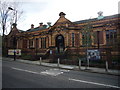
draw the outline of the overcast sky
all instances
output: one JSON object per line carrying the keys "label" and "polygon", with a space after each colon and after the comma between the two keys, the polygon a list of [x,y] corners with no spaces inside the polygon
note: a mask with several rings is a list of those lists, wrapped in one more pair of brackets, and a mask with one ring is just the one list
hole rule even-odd
{"label": "overcast sky", "polygon": [[17,0],[23,3],[22,4],[21,9],[23,9],[25,13],[24,14],[24,18],[18,24],[18,29],[24,30],[25,31],[29,29],[32,23],[33,24],[34,24],[36,28],[38,26],[40,22],[44,22],[42,23],[47,24],[47,22],[52,22],[52,25],[56,22],[59,17],[59,13],[62,12],[66,13],[66,18],[73,22],[76,21],[92,18],[96,18],[98,16],[97,12],[102,11],[103,11],[103,15],[106,16],[113,15],[118,13],[118,3],[120,0]]}

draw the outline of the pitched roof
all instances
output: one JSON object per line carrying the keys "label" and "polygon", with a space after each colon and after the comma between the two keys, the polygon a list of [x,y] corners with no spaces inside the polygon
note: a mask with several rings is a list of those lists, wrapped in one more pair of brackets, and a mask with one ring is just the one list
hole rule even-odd
{"label": "pitched roof", "polygon": [[57,20],[53,26],[59,24],[72,23],[71,21],[66,18],[65,17],[66,14],[62,12],[60,12],[59,16],[60,16],[58,20]]}
{"label": "pitched roof", "polygon": [[47,28],[47,25],[43,25],[43,27],[37,27],[32,29],[28,29],[26,32],[30,32],[42,30]]}
{"label": "pitched roof", "polygon": [[[78,24],[83,23],[90,21],[97,21],[99,19],[95,18],[92,18],[94,19],[89,19],[77,21],[73,22],[74,23]],[[101,20],[105,19],[109,19],[117,17],[120,17],[120,14],[117,14],[109,16],[103,16],[105,17]]]}
{"label": "pitched roof", "polygon": [[18,29],[19,32],[25,32],[25,31]]}

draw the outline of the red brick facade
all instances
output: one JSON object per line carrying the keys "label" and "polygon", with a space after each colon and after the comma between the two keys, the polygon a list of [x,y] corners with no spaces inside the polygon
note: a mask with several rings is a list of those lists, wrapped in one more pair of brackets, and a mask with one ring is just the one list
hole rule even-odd
{"label": "red brick facade", "polygon": [[[34,28],[34,25],[32,24],[30,29],[26,31],[20,31],[16,28],[15,24],[13,27],[11,31],[7,36],[6,48],[9,49],[13,48],[13,39],[14,35],[16,39],[16,44],[15,48],[21,49],[22,53],[22,54],[29,55],[42,56],[46,58],[50,58],[50,50],[52,50],[52,55],[63,53],[71,55],[72,54],[77,54],[81,55],[85,54],[86,46],[85,47],[83,43],[85,43],[86,45],[84,38],[85,40],[86,36],[83,36],[83,31],[85,28],[89,28],[90,32],[90,38],[86,38],[89,39],[91,38],[89,49],[97,49],[98,47],[98,37],[99,39],[99,44],[101,52],[101,54],[104,58],[104,54],[106,53],[106,48],[111,48],[113,51],[111,51],[112,53],[114,52],[118,53],[118,51],[114,51],[114,45],[116,47],[119,36],[119,32],[120,18],[118,14],[117,15],[107,16],[100,20],[99,20],[96,18],[85,20],[73,22],[65,18],[65,14],[62,12],[58,15],[60,16],[59,18],[53,26],[48,26],[40,24],[40,26]],[[111,42],[108,46],[107,44],[110,40]],[[111,30],[110,34],[109,31],[109,30]],[[97,33],[99,30],[99,36],[98,33]],[[86,26],[89,25],[89,27]],[[113,43],[112,41],[113,39]]]}

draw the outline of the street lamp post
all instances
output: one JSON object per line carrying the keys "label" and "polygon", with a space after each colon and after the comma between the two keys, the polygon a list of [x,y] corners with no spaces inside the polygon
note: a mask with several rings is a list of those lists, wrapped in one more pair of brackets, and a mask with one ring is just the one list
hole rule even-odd
{"label": "street lamp post", "polygon": [[[102,14],[104,13],[101,11],[97,13],[99,14],[97,15],[99,15],[97,19],[100,20],[104,18]],[[98,51],[100,47],[99,40],[99,32],[101,31],[97,31],[97,35],[98,43]],[[106,60],[105,64],[106,68],[105,69],[107,73],[108,70],[108,60]]]}
{"label": "street lamp post", "polygon": [[14,36],[13,38],[14,42],[13,40],[14,50],[14,62],[16,59],[16,37]]}
{"label": "street lamp post", "polygon": [[[13,38],[14,51],[14,62],[16,59],[16,39],[15,34]],[[13,25],[15,25],[16,27],[17,23],[16,25],[17,21],[17,10],[11,8],[14,12],[15,18],[15,22],[14,20]]]}
{"label": "street lamp post", "polygon": [[17,10],[14,9],[15,21],[14,23],[17,23]]}
{"label": "street lamp post", "polygon": [[[3,50],[2,50],[3,52],[5,48],[4,47],[4,41],[5,43],[4,39],[4,35],[6,24],[6,23],[8,16],[9,11],[12,10],[14,11],[15,18],[15,22],[14,25],[16,25],[17,19],[17,11],[14,9],[10,7],[9,6],[7,10],[4,15],[4,13],[1,14],[2,18],[2,22],[3,36],[2,42]],[[16,60],[16,51],[15,53],[16,45],[16,39],[14,35],[13,39],[13,43],[14,53],[14,60]],[[3,53],[4,55],[4,52]]]}
{"label": "street lamp post", "polygon": [[4,34],[6,25],[6,21],[8,16],[8,12],[11,10],[14,10],[10,7],[9,6],[5,14],[4,13],[2,17],[2,21],[3,27],[2,25],[3,29],[3,36],[4,38]]}
{"label": "street lamp post", "polygon": [[100,46],[99,39],[99,32],[101,31],[97,31],[97,41],[98,51]]}
{"label": "street lamp post", "polygon": [[2,23],[1,21],[2,25],[2,32],[3,30],[2,35],[2,50],[3,48],[2,52],[3,56],[5,54],[4,50],[5,52],[5,36],[4,38],[5,34],[4,35],[6,27],[6,23],[8,16],[8,14],[10,10],[14,10],[10,7],[8,7],[5,13],[3,13],[5,12],[1,13]]}
{"label": "street lamp post", "polygon": [[11,6],[10,8],[9,6],[6,12],[2,17],[3,18],[2,21],[3,27],[2,25],[3,29],[3,38],[4,36],[5,29],[6,25],[6,22],[8,15],[9,10],[12,10]]}
{"label": "street lamp post", "polygon": [[16,9],[12,9],[13,11],[12,23],[11,21],[12,25],[14,22],[16,25],[17,21],[17,10]]}

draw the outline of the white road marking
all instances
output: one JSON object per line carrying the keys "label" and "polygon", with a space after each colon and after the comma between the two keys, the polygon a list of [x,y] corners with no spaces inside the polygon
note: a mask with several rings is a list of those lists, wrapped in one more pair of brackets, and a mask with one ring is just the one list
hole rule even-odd
{"label": "white road marking", "polygon": [[52,69],[49,70],[57,70],[65,72],[69,72],[71,70],[59,69],[56,68]]}
{"label": "white road marking", "polygon": [[98,85],[109,87],[116,88],[120,88],[120,87],[111,85],[99,83],[87,81],[74,79],[69,78],[69,80],[74,81],[85,83]]}
{"label": "white road marking", "polygon": [[64,74],[63,73],[60,69],[51,69],[41,72],[41,74],[45,74],[49,75],[56,76],[60,74]]}
{"label": "white road marking", "polygon": [[[19,70],[19,71],[23,71],[35,74],[44,75],[48,74],[49,75],[56,76],[63,73],[64,72],[58,72],[56,73],[52,71],[53,72],[49,72],[52,70],[56,70],[58,69],[53,69],[47,70],[43,72],[40,73],[32,71],[22,69],[18,68],[12,67],[12,69]],[[109,87],[116,88],[120,88],[120,87],[106,84],[99,83],[93,82],[82,80],[73,79],[69,78],[69,80],[74,81],[85,83],[99,85]]]}
{"label": "white road marking", "polygon": [[13,67],[11,68],[17,70],[27,72],[35,74],[40,74],[40,73],[32,71],[21,69]]}
{"label": "white road marking", "polygon": [[60,69],[60,71],[67,72],[71,71],[70,70]]}
{"label": "white road marking", "polygon": [[64,72],[56,73],[56,74],[53,72],[43,71],[45,72],[41,72],[41,74],[45,74],[49,75],[56,76],[63,73]]}
{"label": "white road marking", "polygon": [[60,74],[63,74],[63,71],[65,72],[69,72],[67,71],[58,69],[51,69],[40,72],[40,73],[28,70],[18,68],[12,67],[11,66],[12,69],[21,71],[28,72],[33,74],[46,75],[56,76]]}

